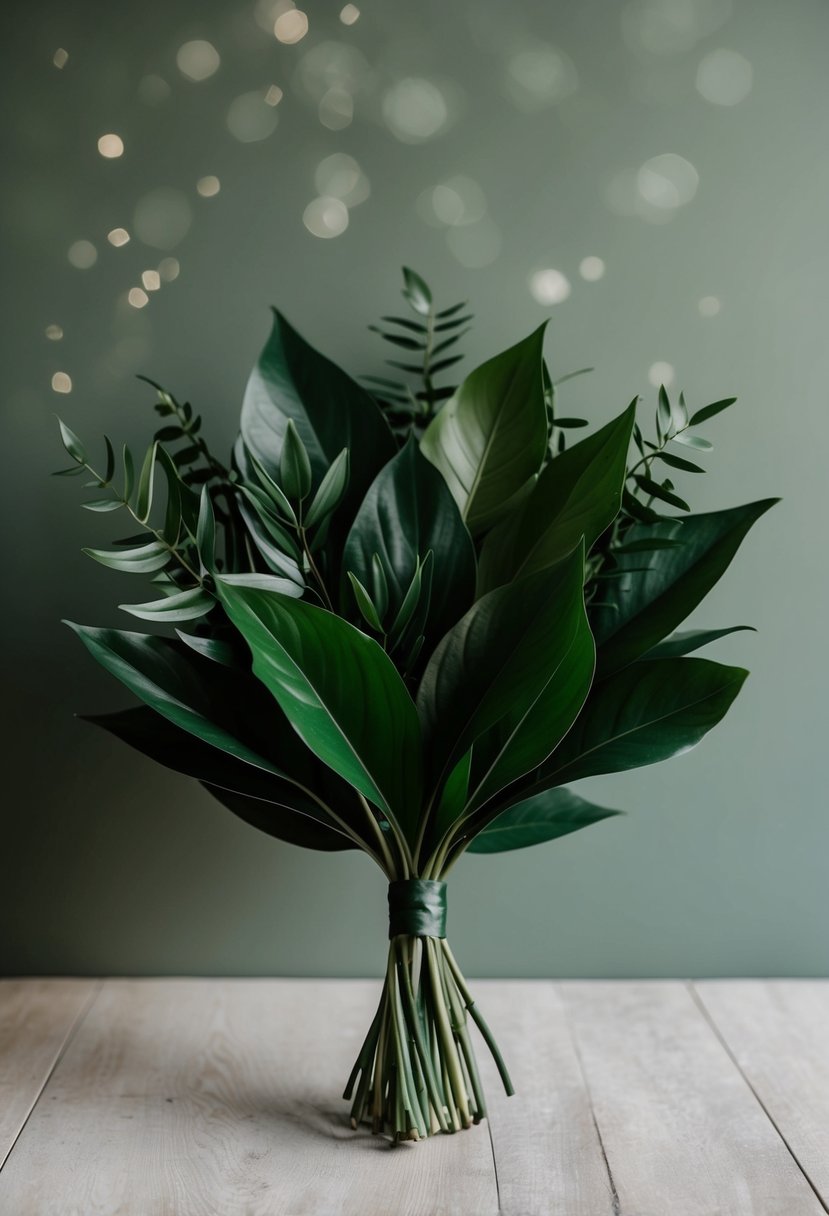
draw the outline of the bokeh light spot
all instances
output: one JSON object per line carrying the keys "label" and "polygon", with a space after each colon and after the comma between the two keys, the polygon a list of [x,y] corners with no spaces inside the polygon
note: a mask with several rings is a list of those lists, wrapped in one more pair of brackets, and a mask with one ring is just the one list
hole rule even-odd
{"label": "bokeh light spot", "polygon": [[129,290],[127,297],[129,303],[133,308],[140,309],[146,306],[149,301],[149,296],[142,288],[134,287]]}
{"label": "bokeh light spot", "polygon": [[134,229],[140,240],[150,247],[162,250],[170,250],[176,247],[188,232],[192,221],[192,210],[189,202],[183,193],[171,187],[160,187],[144,195],[137,203],[134,214]]}
{"label": "bokeh light spot", "polygon": [[71,265],[78,269],[89,269],[96,263],[98,255],[96,247],[88,240],[82,239],[74,242],[70,247],[67,254],[68,259]]}
{"label": "bokeh light spot", "polygon": [[699,64],[696,76],[696,89],[703,98],[713,104],[725,106],[733,106],[744,100],[750,93],[753,82],[753,69],[749,60],[737,52],[720,48],[712,51],[705,55]]}
{"label": "bokeh light spot", "polygon": [[103,135],[98,139],[97,144],[98,150],[101,156],[107,159],[115,159],[121,157],[124,151],[124,143],[120,136],[114,133],[108,133]]}
{"label": "bokeh light spot", "polygon": [[501,252],[502,240],[500,230],[491,218],[485,217],[475,223],[450,227],[446,231],[446,240],[448,248],[457,261],[466,268],[471,269],[483,268],[493,263]]}
{"label": "bokeh light spot", "polygon": [[564,53],[547,44],[538,44],[518,51],[511,56],[507,63],[504,90],[517,107],[527,112],[543,109],[556,104],[576,91],[578,87],[578,74],[574,64]]}
{"label": "bokeh light spot", "polygon": [[283,90],[278,86],[272,83],[267,90],[264,99],[266,104],[273,107],[279,104],[283,96]]}
{"label": "bokeh light spot", "polygon": [[142,272],[141,278],[144,289],[149,292],[159,290],[161,286],[161,279],[158,270],[149,269]]}
{"label": "bokeh light spot", "polygon": [[529,276],[529,288],[534,299],[540,304],[548,307],[565,301],[571,295],[571,285],[566,276],[559,270],[552,268],[536,270]]}
{"label": "bokeh light spot", "polygon": [[637,175],[637,187],[640,196],[647,204],[660,210],[673,210],[690,202],[695,196],[699,181],[698,173],[692,164],[680,156],[672,153],[667,153],[649,159],[640,168]]}
{"label": "bokeh light spot", "polygon": [[208,175],[199,179],[196,186],[196,189],[199,195],[206,198],[216,196],[220,191],[221,185],[218,177],[213,175]]}
{"label": "bokeh light spot", "polygon": [[310,202],[303,213],[303,222],[308,231],[317,238],[328,239],[341,235],[348,228],[349,216],[348,210],[341,199],[331,196],[320,196]]}
{"label": "bokeh light spot", "polygon": [[140,80],[137,91],[139,99],[143,104],[154,106],[160,105],[168,99],[171,93],[171,88],[167,81],[156,74],[148,74]]}
{"label": "bokeh light spot", "polygon": [[722,305],[720,299],[715,296],[704,296],[698,302],[698,310],[701,316],[708,318],[716,316],[721,310]]}
{"label": "bokeh light spot", "polygon": [[319,103],[318,112],[321,124],[331,130],[339,130],[344,129],[350,125],[353,119],[354,107],[352,94],[343,88],[331,88],[324,94]]}
{"label": "bokeh light spot", "polygon": [[179,70],[184,77],[192,82],[201,82],[212,76],[219,68],[221,61],[219,53],[210,42],[203,40],[192,40],[183,44],[177,52],[176,61]]}
{"label": "bokeh light spot", "polygon": [[45,335],[49,341],[58,341],[62,339],[64,335],[64,332],[61,326],[56,324],[51,324],[45,328]]}
{"label": "bokeh light spot", "polygon": [[130,234],[124,227],[118,227],[111,230],[107,235],[108,242],[115,247],[121,247],[130,242]]}
{"label": "bokeh light spot", "polygon": [[60,70],[65,66],[69,59],[69,54],[64,48],[60,47],[54,53],[52,63],[53,61],[54,66]]}
{"label": "bokeh light spot", "polygon": [[306,36],[309,26],[308,17],[304,12],[298,9],[291,8],[283,12],[276,18],[273,29],[274,34],[278,41],[284,44],[291,45],[298,43]]}
{"label": "bokeh light spot", "polygon": [[649,367],[648,376],[649,383],[654,387],[664,386],[667,388],[673,384],[675,379],[675,369],[670,363],[663,361],[657,361]]}
{"label": "bokeh light spot", "polygon": [[164,282],[171,282],[178,278],[180,271],[180,262],[174,257],[166,257],[160,262],[158,267],[159,275]]}
{"label": "bokeh light spot", "polygon": [[339,199],[348,207],[354,207],[365,201],[370,196],[370,185],[358,162],[352,157],[344,153],[335,153],[321,160],[315,171],[314,182],[319,195]]}
{"label": "bokeh light spot", "polygon": [[628,0],[621,11],[622,31],[625,42],[635,52],[662,55],[680,54],[689,51],[703,38],[711,34],[732,16],[732,0]]}
{"label": "bokeh light spot", "polygon": [[342,9],[339,16],[342,23],[347,26],[351,26],[359,19],[360,11],[358,7],[352,3],[348,3]]}
{"label": "bokeh light spot", "polygon": [[72,392],[72,380],[68,373],[61,371],[56,371],[51,378],[51,386],[54,392],[66,394]]}
{"label": "bokeh light spot", "polygon": [[440,132],[446,125],[449,118],[449,109],[446,97],[439,87],[431,81],[416,77],[405,77],[387,90],[382,99],[382,114],[387,126],[393,135],[403,143],[417,143],[426,141]]}
{"label": "bokeh light spot", "polygon": [[266,100],[266,95],[259,91],[252,91],[239,96],[232,101],[226,116],[226,125],[232,136],[242,143],[252,143],[266,139],[276,130],[279,120],[276,108]]}
{"label": "bokeh light spot", "polygon": [[580,262],[579,269],[579,273],[584,280],[590,282],[595,282],[600,280],[604,276],[606,268],[604,261],[600,258],[596,256],[587,256]]}

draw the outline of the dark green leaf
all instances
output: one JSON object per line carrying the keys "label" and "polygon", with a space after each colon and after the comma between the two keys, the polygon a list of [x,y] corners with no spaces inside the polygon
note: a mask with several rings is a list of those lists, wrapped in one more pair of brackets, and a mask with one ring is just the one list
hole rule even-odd
{"label": "dark green leaf", "polygon": [[690,421],[690,426],[695,426],[718,414],[735,403],[737,398],[728,398],[713,403],[701,408],[692,415]]}
{"label": "dark green leaf", "polygon": [[684,471],[698,473],[704,473],[705,469],[697,464],[666,451],[661,451],[657,453],[657,458],[662,461],[670,467]]}
{"label": "dark green leaf", "polygon": [[370,330],[378,334],[390,343],[398,346],[404,349],[419,351],[424,349],[424,345],[422,341],[411,338],[407,336],[391,333],[382,330],[376,326],[368,326]]}
{"label": "dark green leaf", "polygon": [[300,502],[310,493],[312,481],[311,463],[306,449],[300,438],[294,421],[290,418],[286,428],[280,461],[280,482],[289,501]]}
{"label": "dark green leaf", "polygon": [[91,511],[104,513],[113,511],[119,509],[124,505],[119,499],[100,499],[80,504],[86,509]]}
{"label": "dark green leaf", "polygon": [[62,444],[69,455],[80,464],[86,463],[88,459],[86,451],[78,436],[59,418],[57,418]]}
{"label": "dark green leaf", "polygon": [[672,493],[670,489],[660,484],[644,474],[635,473],[634,478],[641,489],[650,496],[681,510],[690,511],[690,506],[678,496]]}
{"label": "dark green leaf", "polygon": [[[457,328],[473,320],[472,314],[470,314],[460,317],[455,316],[453,319],[444,321],[433,326],[433,332],[438,333]],[[446,315],[450,312],[456,312],[465,306],[462,304],[444,313],[435,314],[439,317]]]}
{"label": "dark green leaf", "polygon": [[679,632],[670,636],[647,652],[642,658],[648,660],[660,658],[675,658],[689,654],[710,643],[730,634],[740,631],[755,631],[754,627],[746,625],[713,630],[694,630]]}
{"label": "dark green leaf", "polygon": [[145,523],[148,519],[152,509],[156,460],[158,447],[157,443],[153,443],[146,453],[138,481],[135,514],[140,523]]}
{"label": "dark green leaf", "polygon": [[[428,327],[422,323],[408,318],[393,316],[384,316],[380,319],[389,323],[393,323],[408,329],[413,332],[424,333],[428,333]],[[378,332],[377,327],[369,326],[369,329]]]}
{"label": "dark green leaf", "polygon": [[421,771],[420,741],[417,713],[408,692],[392,662],[377,643],[337,616],[307,603],[264,592],[233,587],[219,579],[219,591],[227,613],[250,647],[254,671],[268,688],[303,741],[326,764],[399,823],[410,841],[416,832],[420,805]]}
{"label": "dark green leaf", "polygon": [[211,610],[215,602],[213,598],[199,586],[169,596],[159,601],[136,604],[122,604],[118,607],[136,618],[163,623],[172,623],[198,619]]}
{"label": "dark green leaf", "polygon": [[562,785],[589,776],[626,770],[662,761],[692,748],[724,717],[748,674],[745,670],[695,658],[667,658],[628,667],[595,685],[583,710],[568,735],[537,773],[538,783]]}
{"label": "dark green leaf", "polygon": [[423,279],[415,271],[403,266],[404,287],[403,294],[415,311],[424,316],[428,316],[432,303],[431,291]]}
{"label": "dark green leaf", "polygon": [[259,572],[222,574],[222,581],[225,586],[258,590],[298,599],[302,596],[303,586],[287,576],[283,578]]}
{"label": "dark green leaf", "polygon": [[468,852],[481,854],[502,852],[527,847],[556,839],[622,813],[595,805],[564,789],[555,788],[546,790],[512,806],[494,819],[467,847]]}
{"label": "dark green leaf", "polygon": [[383,633],[381,614],[375,606],[369,593],[353,572],[348,571],[348,578],[351,584],[356,602],[361,614],[370,627],[378,633]]}
{"label": "dark green leaf", "polygon": [[473,536],[481,533],[498,520],[506,503],[537,473],[545,456],[547,441],[547,418],[542,379],[542,350],[544,325],[528,338],[474,370],[427,428],[421,442],[421,452],[440,470]]}
{"label": "dark green leaf", "polygon": [[550,462],[522,504],[486,537],[481,552],[479,574],[479,593],[523,575],[552,565],[574,549],[583,535],[588,550],[619,512],[635,406],[631,405],[620,416],[592,435],[576,444]]}
{"label": "dark green leaf", "polygon": [[[606,586],[605,593],[616,609],[599,609],[590,622],[599,647],[598,660],[599,672],[607,673],[624,666],[648,651],[679,625],[700,602],[725,571],[752,524],[778,500],[767,499],[729,510],[689,516],[683,519],[661,521],[654,524],[635,524],[626,535],[626,543],[663,538],[682,541],[678,548],[666,550],[651,570],[644,574],[630,574],[628,578]],[[635,555],[618,558],[622,567],[639,564]]]}
{"label": "dark green leaf", "polygon": [[128,501],[131,497],[134,484],[134,464],[132,454],[126,443],[122,450],[123,469],[124,479],[123,495],[124,499]]}
{"label": "dark green leaf", "polygon": [[[462,756],[475,744],[473,792],[482,794],[507,778],[511,780],[546,757],[572,721],[589,687],[593,663],[593,647],[583,608],[583,549],[579,549],[558,565],[497,589],[480,598],[439,643],[426,668],[417,697],[431,775],[431,788],[439,788]],[[568,680],[557,678],[566,669]]]}
{"label": "dark green leaf", "polygon": [[104,436],[106,456],[106,467],[104,477],[104,482],[108,484],[112,481],[115,469],[115,455],[112,443],[108,436]]}
{"label": "dark green leaf", "polygon": [[349,469],[349,454],[347,449],[343,449],[332,463],[322,480],[304,518],[304,527],[313,528],[332,513],[343,499],[348,485]]}
{"label": "dark green leaf", "polygon": [[434,581],[427,632],[434,643],[459,619],[474,597],[475,565],[474,547],[443,477],[421,454],[415,439],[411,438],[398,455],[381,470],[368,492],[349,532],[345,547],[343,568],[354,572],[364,586],[372,586],[372,567],[375,554],[379,557],[388,583],[388,603],[393,617],[398,612],[415,573],[420,556],[431,550],[434,556]]}
{"label": "dark green leaf", "polygon": [[441,310],[436,313],[436,318],[443,319],[453,316],[466,306],[466,302],[462,302]]}
{"label": "dark green leaf", "polygon": [[713,450],[713,444],[709,441],[700,436],[694,435],[686,431],[671,437],[671,441],[703,451],[709,451]]}
{"label": "dark green leaf", "polygon": [[[246,823],[283,842],[317,851],[333,852],[359,848],[357,844],[334,826],[328,827],[305,814],[297,812],[290,801],[272,802],[202,782],[204,788],[218,801]],[[298,799],[298,793],[291,793],[291,798]]]}
{"label": "dark green leaf", "polygon": [[577,429],[586,427],[590,424],[587,420],[575,417],[555,417],[553,421],[555,426],[564,429]]}
{"label": "dark green leaf", "polygon": [[[315,486],[344,447],[350,451],[350,479],[343,505],[346,518],[352,515],[379,469],[395,454],[396,446],[392,435],[371,395],[304,341],[279,313],[275,313],[272,333],[247,386],[242,412],[241,426],[243,441],[272,478],[278,479],[281,456],[288,419],[292,419],[309,455]],[[243,471],[247,467],[243,446],[237,447],[237,459]]]}
{"label": "dark green leaf", "polygon": [[238,657],[235,650],[229,643],[213,638],[201,637],[176,629],[176,633],[183,643],[193,650],[197,654],[231,668],[238,666]]}
{"label": "dark green leaf", "polygon": [[161,569],[168,563],[170,556],[168,548],[157,540],[133,549],[124,549],[113,551],[84,548],[82,552],[107,567],[124,572],[140,574],[152,573]]}
{"label": "dark green leaf", "polygon": [[203,487],[201,493],[196,535],[196,542],[200,565],[201,574],[214,573],[216,568],[215,541],[215,519],[210,494],[207,488]]}

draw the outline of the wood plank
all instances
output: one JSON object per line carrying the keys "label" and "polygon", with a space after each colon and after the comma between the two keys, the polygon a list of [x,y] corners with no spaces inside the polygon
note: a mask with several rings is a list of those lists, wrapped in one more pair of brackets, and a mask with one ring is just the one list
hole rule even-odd
{"label": "wood plank", "polygon": [[735,1061],[829,1211],[829,981],[764,981],[728,980],[694,984],[698,996]]}
{"label": "wood plank", "polygon": [[209,981],[115,981],[108,981],[59,1064],[0,1176],[0,1211],[20,1216],[113,1216],[203,1216],[207,1212],[244,1216],[352,1216],[391,1212],[398,1216],[494,1216],[498,1209],[491,1144],[485,1127],[395,1147],[365,1131],[351,1132],[339,1094],[375,1008],[380,982],[263,980]]}
{"label": "wood plank", "polygon": [[98,980],[0,980],[0,1167],[1,1169],[76,1024],[99,987]]}
{"label": "wood plank", "polygon": [[476,1035],[475,1046],[485,1087],[502,1212],[507,1216],[613,1216],[613,1195],[589,1099],[559,993],[550,981],[477,982],[472,986],[473,994],[494,1034],[509,1069],[517,1093],[508,1099],[486,1045]]}
{"label": "wood plank", "polygon": [[687,985],[674,982],[567,983],[560,986],[576,1039],[621,1212],[648,1216],[824,1216],[824,1208],[693,999]]}

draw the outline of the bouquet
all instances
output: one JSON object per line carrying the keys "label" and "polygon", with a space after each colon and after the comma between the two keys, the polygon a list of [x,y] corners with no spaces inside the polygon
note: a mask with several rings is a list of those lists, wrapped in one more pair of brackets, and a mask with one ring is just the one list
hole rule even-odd
{"label": "bouquet", "polygon": [[408,311],[374,327],[395,349],[391,373],[359,383],[311,347],[280,313],[244,393],[239,437],[227,463],[212,454],[193,406],[154,384],[161,424],[141,461],[106,437],[100,462],[62,421],[59,430],[72,465],[59,474],[84,476],[95,495],[84,508],[129,516],[131,534],[107,548],[83,551],[112,570],[150,578],[150,598],[119,607],[142,623],[140,631],[70,625],[92,656],[134,694],[140,705],[91,720],[152,759],[193,778],[240,818],[282,841],[317,850],[362,849],[389,881],[389,952],[377,1010],[346,1086],[352,1121],[403,1140],[459,1130],[486,1117],[486,1105],[469,1030],[476,1024],[510,1093],[509,1073],[446,939],[446,880],[463,853],[493,853],[547,842],[617,814],[570,791],[570,782],[665,760],[694,746],[724,716],[748,672],[691,654],[742,626],[675,632],[729,565],[746,532],[775,500],[693,514],[673,479],[703,473],[699,460],[712,446],[698,427],[734,403],[730,397],[689,412],[684,397],[659,389],[653,430],[637,422],[638,398],[608,423],[573,443],[585,420],[560,414],[560,387],[543,358],[544,326],[476,368],[457,386],[445,383],[470,317],[463,303],[437,309],[425,280],[406,268],[403,292]]}

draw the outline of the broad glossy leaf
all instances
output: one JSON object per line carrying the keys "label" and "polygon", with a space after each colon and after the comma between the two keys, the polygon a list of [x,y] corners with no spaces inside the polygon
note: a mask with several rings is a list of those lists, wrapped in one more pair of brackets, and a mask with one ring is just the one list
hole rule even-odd
{"label": "broad glossy leaf", "polygon": [[[280,777],[282,771],[265,758],[263,751],[240,740],[229,727],[228,720],[234,719],[234,730],[241,716],[235,699],[244,694],[240,683],[216,664],[200,665],[199,658],[179,643],[163,637],[78,625],[67,621],[94,658],[147,705],[175,725],[230,755]],[[263,736],[268,725],[263,714],[261,725]],[[275,726],[279,719],[274,715],[271,720]]]}
{"label": "broad glossy leaf", "polygon": [[[550,689],[555,687],[555,675],[585,629],[582,591],[584,551],[580,548],[559,565],[493,591],[481,598],[438,644],[426,668],[418,691],[417,702],[426,742],[432,789],[438,787],[469,748],[503,719],[507,719],[520,735],[527,722],[529,733],[515,746],[522,763],[535,748],[537,765],[556,743],[552,727],[545,733],[530,713]],[[494,735],[483,749],[490,758],[503,741]]]}
{"label": "broad glossy leaf", "polygon": [[499,519],[507,502],[539,471],[547,448],[547,417],[542,378],[542,350],[544,330],[543,325],[530,336],[484,364],[470,374],[424,432],[420,450],[442,474],[472,535],[480,534]]}
{"label": "broad glossy leaf", "polygon": [[552,565],[573,550],[583,535],[587,551],[619,512],[626,469],[626,461],[636,409],[634,402],[617,418],[592,435],[569,448],[550,462],[523,503],[486,537],[481,553],[479,575],[479,591],[485,591],[515,578]]}
{"label": "broad glossy leaf", "polygon": [[474,599],[475,557],[472,541],[442,475],[422,455],[412,437],[398,455],[381,470],[360,507],[347,538],[343,563],[344,570],[353,572],[365,587],[373,586],[373,558],[378,555],[387,583],[387,599],[392,620],[402,605],[419,561],[431,550],[434,564],[428,628],[430,638],[436,642],[460,617]]}
{"label": "broad glossy leaf", "polygon": [[229,643],[218,639],[201,637],[177,629],[176,633],[182,642],[197,654],[231,668],[239,666],[239,656],[233,646]]}
{"label": "broad glossy leaf", "polygon": [[303,521],[306,528],[313,528],[319,524],[333,512],[341,502],[347,488],[349,476],[349,454],[347,449],[343,449],[334,460],[324,476],[306,513]]}
{"label": "broad glossy leaf", "polygon": [[163,623],[174,623],[198,619],[210,611],[215,605],[215,599],[200,587],[195,587],[168,596],[161,600],[135,604],[122,604],[118,607],[136,618]]}
{"label": "broad glossy leaf", "polygon": [[[330,848],[347,848],[356,847],[327,814],[324,809],[289,777],[271,774],[233,757],[175,726],[147,707],[143,706],[115,713],[84,717],[87,721],[104,729],[147,757],[174,771],[203,782],[214,796],[235,812],[248,811],[241,817],[277,838],[287,839],[283,829],[296,836],[307,833],[310,839],[314,839],[314,829],[319,829],[319,839],[336,838],[339,843],[324,846]],[[308,780],[307,773],[301,772],[302,783]],[[230,802],[239,798],[239,810]]]}
{"label": "broad glossy leaf", "polygon": [[359,848],[351,838],[306,816],[296,813],[286,803],[278,805],[203,782],[204,788],[218,801],[246,823],[283,842],[318,851],[333,852]]}
{"label": "broad glossy leaf", "polygon": [[[272,333],[250,378],[243,403],[241,421],[242,439],[273,479],[279,480],[280,461],[288,421],[292,419],[309,455],[315,485],[319,484],[330,464],[344,448],[350,449],[350,480],[342,505],[352,515],[380,467],[396,453],[395,441],[373,398],[344,372],[305,342],[279,312],[275,312]],[[246,469],[244,449],[240,444],[236,452],[241,469]]]}
{"label": "broad glossy leaf", "polygon": [[673,757],[695,746],[724,716],[748,675],[746,670],[696,658],[667,658],[628,667],[594,686],[584,708],[568,735],[538,772],[538,783],[559,785],[590,776],[636,768]]}
{"label": "broad glossy leaf", "polygon": [[278,577],[258,572],[247,573],[227,574],[222,576],[222,580],[225,585],[239,588],[256,589],[300,599],[304,588],[291,579]]}
{"label": "broad glossy leaf", "polygon": [[308,453],[298,433],[294,420],[289,418],[285,432],[280,459],[280,483],[289,501],[301,502],[310,492],[312,481],[311,465]]}
{"label": "broad glossy leaf", "polygon": [[753,523],[778,500],[768,499],[740,507],[651,524],[636,523],[624,537],[628,544],[655,538],[679,539],[681,546],[661,551],[646,572],[634,572],[631,568],[642,564],[636,552],[618,557],[620,569],[629,573],[605,586],[602,598],[612,606],[597,609],[590,620],[598,647],[598,672],[605,675],[630,663],[648,651],[676,628],[700,602],[725,571]]}
{"label": "broad glossy leaf", "polygon": [[680,657],[691,653],[721,638],[740,631],[757,631],[751,626],[738,626],[712,630],[692,630],[675,633],[658,644],[641,657],[645,660]]}
{"label": "broad glossy leaf", "polygon": [[468,844],[466,851],[480,854],[495,853],[528,847],[556,839],[622,813],[595,805],[565,789],[554,788],[542,791],[502,812]]}
{"label": "broad glossy leaf", "polygon": [[399,823],[409,839],[414,837],[420,805],[421,768],[420,737],[417,713],[408,692],[392,662],[377,643],[339,617],[307,603],[260,591],[231,586],[219,579],[218,588],[227,613],[252,650],[254,672],[268,688],[305,744],[336,772]]}

